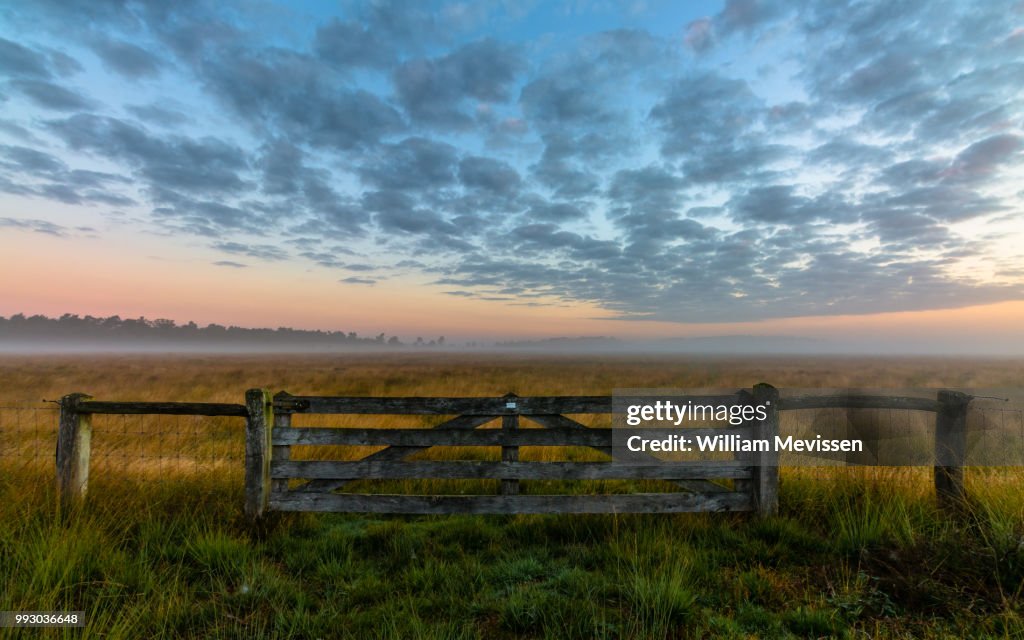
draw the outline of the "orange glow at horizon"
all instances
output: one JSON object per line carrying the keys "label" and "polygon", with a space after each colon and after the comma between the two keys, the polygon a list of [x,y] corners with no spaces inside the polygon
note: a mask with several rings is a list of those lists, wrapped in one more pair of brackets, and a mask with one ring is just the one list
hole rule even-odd
{"label": "orange glow at horizon", "polygon": [[954,339],[958,336],[1006,342],[1010,350],[1024,353],[1024,300],[962,308],[862,315],[799,317],[735,323],[684,323],[619,320],[595,305],[528,306],[447,295],[443,289],[411,278],[384,280],[373,286],[338,283],[343,274],[286,263],[257,263],[245,269],[211,266],[211,257],[204,250],[176,251],[174,260],[154,258],[152,249],[161,242],[111,251],[109,242],[19,234],[17,244],[9,233],[0,252],[0,273],[16,275],[0,279],[0,316],[20,313],[56,316],[71,312],[81,315],[163,318],[207,324],[355,331],[364,336],[383,332],[405,338],[446,336],[457,339],[502,339],[605,335],[632,339],[721,335],[780,335],[815,338],[870,338],[875,335],[891,340]]}

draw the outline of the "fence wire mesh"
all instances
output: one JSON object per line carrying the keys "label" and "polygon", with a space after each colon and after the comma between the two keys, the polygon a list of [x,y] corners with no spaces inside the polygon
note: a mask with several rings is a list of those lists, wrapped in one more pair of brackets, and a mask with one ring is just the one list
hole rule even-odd
{"label": "fence wire mesh", "polygon": [[0,468],[9,474],[48,474],[52,476],[54,471],[59,415],[59,409],[55,404],[49,403],[26,404],[0,404]]}
{"label": "fence wire mesh", "polygon": [[[829,408],[823,409],[789,410],[780,412],[780,435],[812,439],[817,434],[826,434],[830,437],[859,438],[866,444],[865,450],[858,453],[782,455],[779,462],[783,466],[862,466],[899,467],[932,466],[935,461],[935,414],[911,409],[860,409]],[[970,406],[967,414],[964,467],[980,467],[1024,466],[1024,411],[1018,408],[986,405]]]}
{"label": "fence wire mesh", "polygon": [[[241,418],[223,417],[152,415],[97,415],[91,416],[92,431],[90,451],[90,484],[112,480],[129,480],[137,482],[166,484],[184,479],[199,480],[206,478],[227,479],[241,483],[244,475],[245,421]],[[50,481],[55,477],[55,457],[60,411],[55,404],[0,404],[0,467],[6,475]]]}

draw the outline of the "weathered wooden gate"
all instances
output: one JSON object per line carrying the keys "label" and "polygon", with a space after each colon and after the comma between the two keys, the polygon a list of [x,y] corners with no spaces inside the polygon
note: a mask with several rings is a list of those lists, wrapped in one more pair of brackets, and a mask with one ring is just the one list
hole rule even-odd
{"label": "weathered wooden gate", "polygon": [[[752,510],[765,515],[777,511],[778,454],[756,453],[751,458],[714,463],[610,462],[544,462],[519,460],[519,447],[587,446],[607,454],[612,452],[612,429],[590,428],[565,415],[612,413],[612,397],[498,397],[450,398],[306,397],[269,393],[257,389],[246,392],[246,404],[178,402],[95,401],[85,393],[72,393],[61,398],[56,457],[56,478],[62,505],[78,504],[88,487],[92,415],[171,415],[244,417],[246,421],[245,511],[256,520],[268,510],[403,513],[557,513],[728,511]],[[732,395],[689,399],[711,403],[754,403],[771,407],[765,419],[726,429],[690,429],[692,435],[733,433],[747,438],[772,439],[779,431],[779,412],[842,408],[921,411],[935,414],[934,485],[940,505],[958,510],[966,504],[964,472],[967,448],[967,415],[972,396],[958,391],[939,390],[935,398],[857,394],[789,394],[782,398],[773,386],[762,384]],[[354,480],[403,478],[500,479],[499,495],[429,495],[336,493]],[[566,495],[519,494],[521,480],[598,480],[600,479],[669,480],[682,490],[655,493]],[[452,416],[431,429],[292,427],[292,416],[299,414],[404,415]],[[406,461],[407,456],[437,446],[500,446],[502,461]],[[356,461],[307,461],[290,459],[292,445],[382,446],[386,448]],[[501,429],[479,428],[500,418]],[[731,487],[711,481],[717,479],[731,480]],[[521,420],[541,428],[521,428]]]}
{"label": "weathered wooden gate", "polygon": [[[611,396],[503,397],[340,397],[295,396],[282,392],[272,397],[264,390],[250,390],[245,397],[248,411],[246,454],[246,515],[257,520],[268,510],[432,514],[455,513],[598,513],[726,511],[755,511],[766,516],[777,511],[778,466],[775,452],[750,454],[761,457],[710,462],[612,461],[588,462],[519,460],[520,447],[588,447],[612,455],[613,429],[588,427],[565,414],[611,414]],[[397,480],[402,479],[499,479],[498,495],[417,495],[343,492],[355,480]],[[671,481],[677,490],[653,493],[579,494],[521,494],[521,480],[604,480],[608,479]],[[778,430],[777,391],[769,385],[758,385],[752,390],[724,396],[687,398],[712,404],[768,403],[767,419],[727,428],[692,429],[693,434],[734,433],[743,437],[773,439]],[[435,427],[423,428],[292,427],[292,417],[298,414],[395,415],[430,415],[450,417]],[[501,461],[407,461],[409,455],[439,446],[501,447]],[[358,460],[291,460],[291,447],[300,445],[382,446],[387,447]],[[499,419],[500,429],[482,427]],[[711,480],[732,480],[731,488]]]}

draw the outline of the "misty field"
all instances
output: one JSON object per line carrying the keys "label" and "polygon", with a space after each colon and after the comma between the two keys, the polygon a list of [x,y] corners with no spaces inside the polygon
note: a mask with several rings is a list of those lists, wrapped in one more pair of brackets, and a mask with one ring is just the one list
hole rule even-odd
{"label": "misty field", "polygon": [[[617,387],[748,387],[763,380],[779,387],[940,387],[983,388],[1020,387],[1024,366],[1020,360],[628,357],[556,357],[417,354],[413,355],[5,357],[0,361],[0,610],[85,610],[88,628],[62,631],[23,630],[22,637],[387,638],[1024,637],[1024,469],[968,469],[967,486],[973,502],[959,519],[935,509],[930,468],[782,469],[780,516],[761,521],[746,515],[707,514],[588,516],[390,516],[278,514],[263,532],[251,532],[242,516],[243,421],[237,418],[95,416],[89,499],[80,512],[61,517],[52,488],[54,409],[47,401],[78,390],[99,399],[239,402],[248,387],[321,395],[605,395]],[[443,483],[401,482],[402,491],[444,491]],[[477,481],[469,490],[492,493],[495,487]]]}

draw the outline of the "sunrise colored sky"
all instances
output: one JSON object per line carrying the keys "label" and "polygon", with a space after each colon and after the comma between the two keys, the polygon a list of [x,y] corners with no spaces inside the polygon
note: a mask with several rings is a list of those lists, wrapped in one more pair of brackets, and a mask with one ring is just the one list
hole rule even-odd
{"label": "sunrise colored sky", "polygon": [[1024,2],[688,2],[178,3],[91,1],[11,3],[0,9],[0,313],[144,316],[196,322],[493,339],[588,335],[643,337],[769,334],[941,347],[953,340],[984,353],[1024,351]]}

